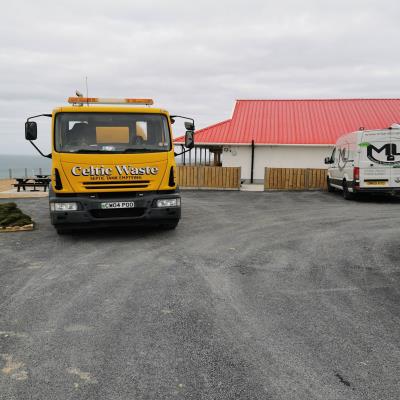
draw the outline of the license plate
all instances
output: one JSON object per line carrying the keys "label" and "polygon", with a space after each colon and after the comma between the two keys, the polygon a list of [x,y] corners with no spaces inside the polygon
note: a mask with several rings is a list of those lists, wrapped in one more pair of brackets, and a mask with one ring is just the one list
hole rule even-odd
{"label": "license plate", "polygon": [[104,202],[106,203],[101,203],[101,208],[104,209],[111,209],[130,208],[134,208],[135,206],[134,202]]}
{"label": "license plate", "polygon": [[371,186],[375,186],[380,185],[378,186],[385,185],[388,183],[385,181],[368,181],[366,182],[365,183],[365,184]]}

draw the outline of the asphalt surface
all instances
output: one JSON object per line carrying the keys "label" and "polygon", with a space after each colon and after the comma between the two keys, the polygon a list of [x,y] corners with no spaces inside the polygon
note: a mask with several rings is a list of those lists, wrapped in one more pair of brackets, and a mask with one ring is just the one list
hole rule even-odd
{"label": "asphalt surface", "polygon": [[96,231],[58,237],[49,223],[47,199],[18,200],[19,206],[37,221],[37,231],[0,234],[0,399],[102,399],[106,400],[135,399],[336,399],[400,399],[400,256],[399,251],[400,201],[382,198],[352,202],[343,200],[340,195],[316,192],[299,193],[183,192],[183,219],[175,231],[140,230],[122,231]]}

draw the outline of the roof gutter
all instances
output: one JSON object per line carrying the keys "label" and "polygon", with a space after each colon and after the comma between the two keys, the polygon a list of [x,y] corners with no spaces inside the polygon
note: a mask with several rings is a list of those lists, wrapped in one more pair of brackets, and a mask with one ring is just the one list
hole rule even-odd
{"label": "roof gutter", "polygon": [[[255,146],[278,146],[299,147],[331,147],[336,145],[334,144],[282,144],[276,143],[272,144],[264,143],[255,143]],[[252,143],[224,143],[196,142],[195,145],[210,146],[252,146]],[[174,145],[182,145],[185,143],[181,142],[174,142]]]}

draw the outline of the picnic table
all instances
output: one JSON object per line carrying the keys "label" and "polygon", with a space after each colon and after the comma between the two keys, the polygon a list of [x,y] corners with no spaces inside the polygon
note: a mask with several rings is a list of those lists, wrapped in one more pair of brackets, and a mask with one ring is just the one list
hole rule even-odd
{"label": "picnic table", "polygon": [[25,192],[27,186],[28,187],[32,187],[31,192],[40,191],[36,189],[37,187],[42,188],[43,188],[44,192],[46,192],[51,180],[48,175],[35,175],[35,177],[25,178],[15,178],[16,182],[13,186],[16,187],[18,192],[20,192],[21,187]]}

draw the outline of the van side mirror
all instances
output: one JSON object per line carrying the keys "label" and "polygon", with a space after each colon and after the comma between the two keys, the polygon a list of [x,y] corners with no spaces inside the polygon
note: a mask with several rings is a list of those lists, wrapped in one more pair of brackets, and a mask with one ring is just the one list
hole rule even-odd
{"label": "van side mirror", "polygon": [[333,164],[333,161],[331,157],[327,157],[324,159],[324,163],[327,164]]}
{"label": "van side mirror", "polygon": [[25,123],[25,136],[26,140],[32,141],[37,139],[37,126],[36,122],[32,121],[28,121],[26,122]]}
{"label": "van side mirror", "polygon": [[[192,149],[194,146],[194,132],[190,130],[187,130],[185,136],[185,147],[189,149]],[[186,123],[185,124],[186,126]]]}
{"label": "van side mirror", "polygon": [[190,122],[184,122],[184,123],[186,130],[191,131],[195,131],[195,128],[194,123]]}

